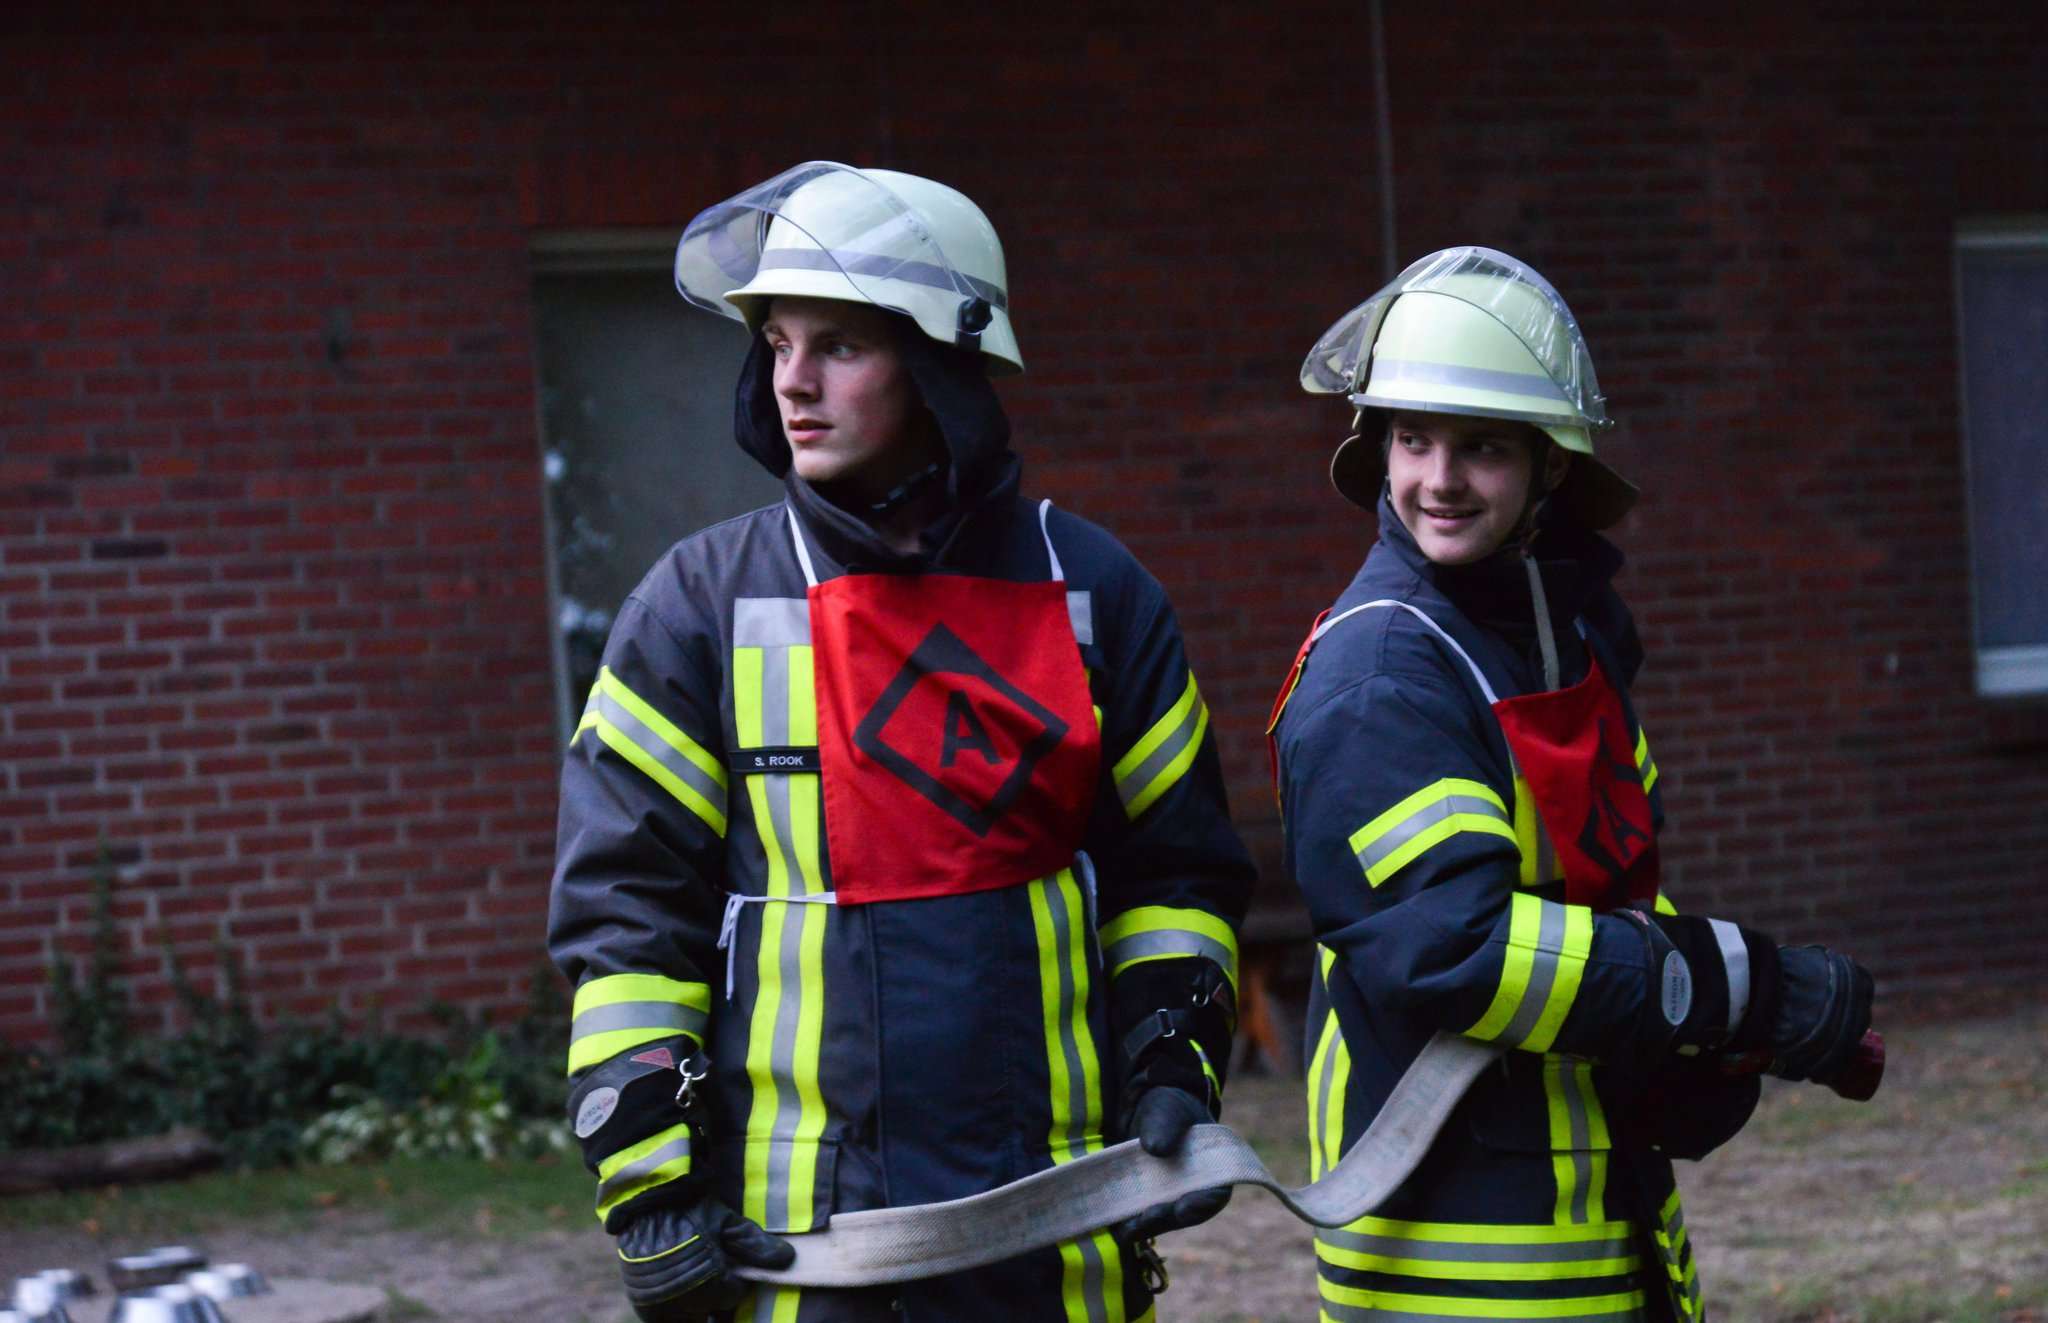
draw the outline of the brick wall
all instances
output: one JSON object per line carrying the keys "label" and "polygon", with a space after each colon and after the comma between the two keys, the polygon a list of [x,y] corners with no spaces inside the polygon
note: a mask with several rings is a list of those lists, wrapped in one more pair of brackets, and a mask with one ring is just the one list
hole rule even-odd
{"label": "brick wall", "polygon": [[[786,5],[728,29],[665,6],[302,6],[260,28],[229,12],[72,31],[56,7],[7,20],[13,78],[0,102],[0,698],[0,1035],[42,1034],[50,952],[83,947],[98,842],[111,847],[137,993],[167,1006],[167,951],[206,982],[221,941],[238,951],[264,1014],[416,1009],[429,997],[508,1011],[540,956],[555,764],[525,252],[536,229],[682,224],[696,209],[808,156],[894,165],[947,179],[981,201],[1005,235],[1029,375],[1006,390],[1034,487],[1118,530],[1173,590],[1221,736],[1240,818],[1269,870],[1278,848],[1258,726],[1305,622],[1347,579],[1370,534],[1318,475],[1347,417],[1293,385],[1306,345],[1381,279],[1366,12],[1302,7],[1283,22],[1231,7],[1035,9],[1030,23],[965,6],[874,9],[831,22]],[[1503,5],[1389,14],[1400,257],[1452,242],[1485,241],[1537,262],[1581,312],[1622,428],[1608,452],[1649,494],[1619,535],[1652,659],[1640,695],[1669,791],[1673,888],[1803,936],[1843,934],[1894,976],[2041,968],[2048,858],[2048,719],[1972,698],[1948,242],[1957,217],[2048,209],[2048,23],[1990,8],[1944,19],[1864,6],[1646,22],[1597,8],[1558,19]]]}

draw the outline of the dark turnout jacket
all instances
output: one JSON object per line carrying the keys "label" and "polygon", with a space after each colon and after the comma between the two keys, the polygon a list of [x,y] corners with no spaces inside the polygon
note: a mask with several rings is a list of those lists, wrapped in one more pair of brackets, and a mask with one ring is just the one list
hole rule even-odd
{"label": "dark turnout jacket", "polygon": [[[655,565],[618,614],[592,698],[565,765],[549,947],[577,991],[572,1074],[679,1035],[711,1059],[703,1129],[650,1136],[638,1166],[600,1172],[600,1213],[670,1181],[705,1183],[732,1207],[775,1232],[821,1229],[836,1212],[931,1202],[979,1192],[1104,1146],[1117,1117],[1115,1025],[1150,1011],[1174,968],[1212,962],[1235,982],[1236,940],[1252,870],[1229,821],[1209,719],[1162,588],[1111,535],[1081,518],[1019,498],[1017,460],[987,434],[1001,417],[970,385],[967,404],[938,409],[953,451],[954,506],[913,555],[890,550],[864,525],[791,475],[788,500],[686,537]],[[1058,559],[1101,736],[1101,771],[1085,829],[1070,844],[1085,860],[1023,884],[931,898],[837,905],[817,754],[819,715],[800,538],[819,582],[843,575],[933,573],[1043,583]],[[1148,1316],[1150,1303],[1126,1248],[1105,1233],[978,1272],[870,1294],[763,1288],[742,1303],[739,1317],[768,1319],[1031,1317],[1105,1323]],[[741,384],[741,441],[769,461],[782,453],[756,367]],[[924,386],[927,400],[961,388],[950,377]],[[891,822],[860,824],[886,838]]]}
{"label": "dark turnout jacket", "polygon": [[[1642,1048],[1658,990],[1637,922],[1565,902],[1562,872],[1472,665],[1501,699],[1544,690],[1533,603],[1519,551],[1461,568],[1430,563],[1383,498],[1379,541],[1329,614],[1334,623],[1309,652],[1275,730],[1288,863],[1310,907],[1319,953],[1311,1022],[1310,1116],[1313,1166],[1326,1170],[1365,1129],[1420,1048],[1439,1030],[1468,1035],[1513,1049],[1474,1086],[1415,1175],[1380,1214],[1317,1238],[1323,1318],[1620,1318],[1690,1316],[1699,1296],[1667,1160],[1634,1138],[1627,1112],[1659,1061]],[[1625,693],[1642,659],[1631,617],[1610,583],[1621,555],[1602,538],[1564,527],[1547,527],[1535,543],[1565,686],[1584,678],[1592,655],[1620,691],[1638,775],[1658,826],[1663,818],[1655,764]],[[1443,633],[1396,605],[1342,613],[1381,600],[1407,604]]]}

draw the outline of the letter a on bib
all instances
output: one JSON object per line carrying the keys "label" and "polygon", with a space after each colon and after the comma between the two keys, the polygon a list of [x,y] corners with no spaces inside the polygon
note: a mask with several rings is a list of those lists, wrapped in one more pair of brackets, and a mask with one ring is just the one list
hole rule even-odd
{"label": "letter a on bib", "polygon": [[833,888],[842,904],[954,894],[1021,884],[1068,866],[1082,841],[1098,775],[1100,744],[1062,582],[1018,583],[961,576],[854,574],[809,589],[819,709],[819,745]]}

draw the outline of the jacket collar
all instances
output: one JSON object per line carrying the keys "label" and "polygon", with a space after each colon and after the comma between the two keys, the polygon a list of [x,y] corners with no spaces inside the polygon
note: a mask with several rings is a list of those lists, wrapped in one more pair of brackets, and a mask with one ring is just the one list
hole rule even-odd
{"label": "jacket collar", "polygon": [[[1506,548],[1472,565],[1442,566],[1426,558],[1400,519],[1383,488],[1378,507],[1379,543],[1409,572],[1441,593],[1467,619],[1504,637],[1518,652],[1534,646],[1536,635],[1533,601],[1519,548]],[[1573,622],[1606,590],[1623,563],[1622,553],[1610,542],[1547,509],[1541,514],[1533,550],[1543,580],[1554,631],[1560,635],[1571,632]]]}

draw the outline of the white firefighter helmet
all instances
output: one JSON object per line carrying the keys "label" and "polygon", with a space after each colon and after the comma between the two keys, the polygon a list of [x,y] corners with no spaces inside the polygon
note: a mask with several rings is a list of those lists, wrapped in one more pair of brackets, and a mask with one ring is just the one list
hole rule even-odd
{"label": "white firefighter helmet", "polygon": [[934,341],[979,350],[991,376],[1024,370],[1009,314],[1005,260],[997,233],[978,206],[956,189],[916,175],[817,161],[797,166],[699,214],[686,229],[676,252],[674,273],[678,289],[690,302],[759,330],[773,296],[788,295],[867,303],[904,314]]}
{"label": "white firefighter helmet", "polygon": [[[1635,502],[1638,490],[1595,457],[1591,434],[1611,428],[1583,334],[1561,295],[1532,268],[1498,250],[1468,246],[1439,251],[1414,262],[1391,283],[1332,325],[1305,360],[1300,381],[1307,392],[1345,394],[1359,410],[1432,412],[1514,420],[1534,424],[1576,457],[1550,500],[1587,528],[1602,529],[1619,520]],[[1375,507],[1384,475],[1384,429],[1367,426],[1345,440],[1331,461],[1331,481],[1345,497],[1368,509]]]}

